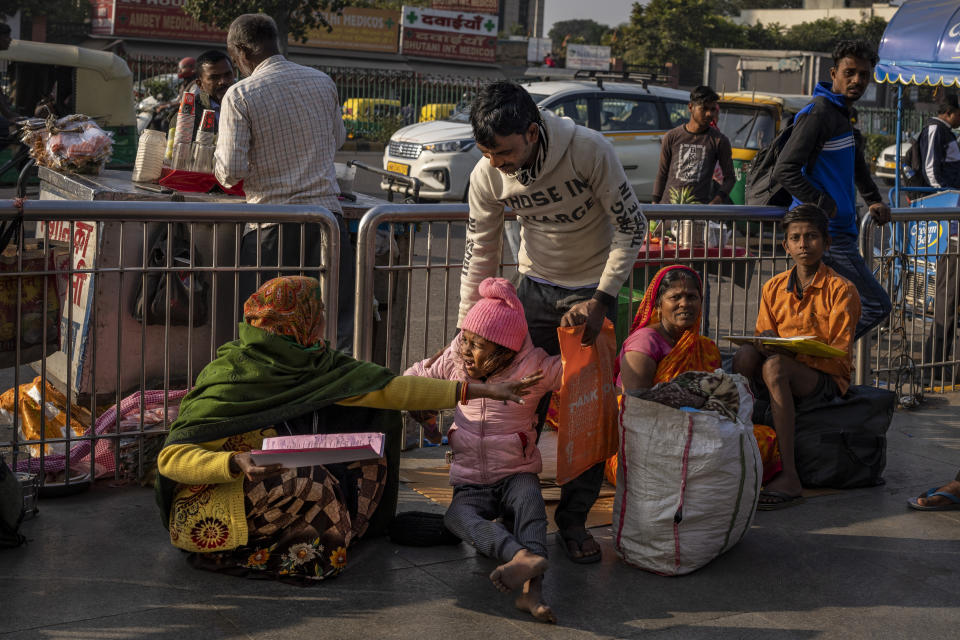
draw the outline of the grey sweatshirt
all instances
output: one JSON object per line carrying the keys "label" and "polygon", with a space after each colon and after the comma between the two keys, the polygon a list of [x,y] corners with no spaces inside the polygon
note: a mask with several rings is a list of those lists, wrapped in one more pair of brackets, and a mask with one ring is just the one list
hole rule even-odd
{"label": "grey sweatshirt", "polygon": [[572,120],[541,111],[548,143],[546,157],[536,179],[528,186],[492,167],[486,157],[479,160],[470,177],[469,202],[470,209],[460,293],[459,324],[479,297],[478,288],[484,278],[496,275],[502,252],[504,209],[509,206],[517,215],[522,227],[519,267],[520,273],[566,287],[583,287],[600,283],[597,290],[615,298],[632,269],[647,226],[638,201],[611,144],[599,132],[577,125]]}

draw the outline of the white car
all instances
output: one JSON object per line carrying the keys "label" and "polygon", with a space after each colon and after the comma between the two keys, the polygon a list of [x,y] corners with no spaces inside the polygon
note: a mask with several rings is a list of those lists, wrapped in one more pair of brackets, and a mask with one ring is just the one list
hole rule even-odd
{"label": "white car", "polygon": [[[889,145],[883,151],[877,158],[875,166],[875,175],[886,183],[891,185],[895,182],[896,168],[896,145]],[[912,145],[912,141],[903,141],[901,144],[901,151],[902,165],[907,163],[907,159]]]}
{"label": "white car", "polygon": [[[688,120],[689,92],[667,88],[626,83],[582,81],[529,82],[523,86],[540,106],[603,133],[612,143],[638,198],[642,201],[650,201],[659,161],[661,139],[664,133]],[[401,128],[391,138],[382,158],[384,169],[418,178],[423,182],[420,199],[465,201],[467,195],[469,175],[481,156],[473,138],[468,113],[460,111],[446,120],[419,123]],[[388,188],[385,181],[380,187]]]}

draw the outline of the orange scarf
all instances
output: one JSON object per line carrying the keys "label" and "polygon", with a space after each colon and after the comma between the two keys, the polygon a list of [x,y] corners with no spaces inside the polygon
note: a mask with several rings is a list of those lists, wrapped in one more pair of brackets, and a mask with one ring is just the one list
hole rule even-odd
{"label": "orange scarf", "polygon": [[250,325],[276,335],[285,336],[294,340],[304,347],[323,346],[321,341],[324,327],[324,306],[321,299],[320,282],[314,278],[299,276],[282,276],[265,282],[244,304],[244,320]]}
{"label": "orange scarf", "polygon": [[[701,316],[699,314],[694,325],[683,333],[671,350],[659,363],[654,378],[654,384],[670,381],[678,375],[687,371],[713,371],[721,366],[721,360],[718,348],[712,340],[699,334]],[[698,274],[694,270],[682,265],[672,265],[660,269],[649,284],[639,305],[630,333],[659,321],[659,312],[656,307],[656,294],[666,273],[672,270],[681,269],[693,275],[702,291],[702,282]],[[619,375],[620,363],[623,356],[622,351],[617,361],[616,374]]]}
{"label": "orange scarf", "polygon": [[[654,384],[668,382],[678,375],[687,371],[713,371],[721,366],[720,350],[711,339],[701,336],[699,332],[702,309],[692,327],[684,332],[668,354],[659,363],[653,380]],[[665,274],[673,269],[681,269],[688,272],[694,276],[702,292],[703,288],[701,279],[694,269],[680,265],[672,265],[663,268],[658,271],[646,289],[631,327],[630,333],[659,321],[659,313],[656,307],[656,295]],[[605,477],[611,484],[616,485],[616,474],[618,463],[617,454],[608,459],[605,468]],[[615,380],[619,377],[624,350],[620,352],[615,364]],[[622,396],[619,396],[620,404],[622,410]]]}

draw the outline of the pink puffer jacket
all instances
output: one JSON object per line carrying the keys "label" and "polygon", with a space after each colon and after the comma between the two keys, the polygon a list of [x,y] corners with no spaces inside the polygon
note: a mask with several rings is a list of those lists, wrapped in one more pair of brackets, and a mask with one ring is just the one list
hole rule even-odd
{"label": "pink puffer jacket", "polygon": [[[454,456],[450,470],[450,484],[492,484],[510,475],[522,472],[540,473],[542,462],[536,443],[536,411],[539,400],[548,392],[559,390],[562,378],[561,356],[548,356],[543,349],[534,347],[528,335],[522,348],[508,367],[485,382],[494,383],[520,379],[541,369],[545,377],[536,385],[529,388],[523,404],[486,399],[477,399],[456,406],[453,425],[447,435]],[[404,374],[470,382],[480,382],[467,377],[459,351],[461,336],[459,333],[432,366],[427,367],[425,361],[413,365]]]}

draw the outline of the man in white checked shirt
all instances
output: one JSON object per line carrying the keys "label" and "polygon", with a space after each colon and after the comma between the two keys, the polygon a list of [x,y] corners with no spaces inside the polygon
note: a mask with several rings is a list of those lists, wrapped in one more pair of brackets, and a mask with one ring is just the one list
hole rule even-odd
{"label": "man in white checked shirt", "polygon": [[[272,18],[264,14],[245,14],[234,20],[228,30],[227,51],[245,78],[228,89],[223,99],[215,159],[216,178],[228,188],[242,181],[248,203],[318,205],[328,209],[338,217],[341,237],[338,330],[337,348],[349,351],[352,342],[353,318],[354,251],[342,216],[333,155],[346,139],[336,87],[330,77],[320,71],[288,61],[279,53],[277,27]],[[300,265],[301,227],[297,224],[260,224],[247,226],[240,248],[240,265],[257,265],[258,243],[261,265],[278,265],[278,237],[282,232],[282,266]],[[321,265],[321,226],[316,224],[304,225],[305,265]],[[240,273],[238,299],[241,304],[257,289],[257,275],[253,272]],[[259,278],[261,283],[278,274],[262,272]]]}

